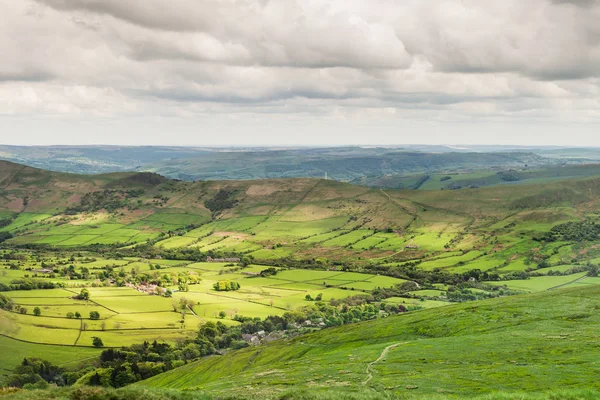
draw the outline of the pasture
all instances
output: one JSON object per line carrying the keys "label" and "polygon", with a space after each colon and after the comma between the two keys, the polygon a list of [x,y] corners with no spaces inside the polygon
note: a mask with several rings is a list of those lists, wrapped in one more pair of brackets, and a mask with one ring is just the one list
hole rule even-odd
{"label": "pasture", "polygon": [[[378,287],[391,287],[405,281],[396,278],[351,272],[290,269],[280,269],[276,275],[266,277],[254,276],[268,267],[260,265],[250,265],[240,271],[225,263],[192,262],[179,260],[146,260],[133,257],[125,259],[105,259],[84,256],[67,259],[51,258],[55,262],[69,264],[93,270],[109,267],[121,270],[172,276],[189,273],[203,278],[198,284],[190,284],[187,291],[179,291],[176,285],[167,286],[174,292],[171,298],[144,293],[132,287],[99,287],[84,279],[72,280],[58,274],[38,274],[33,271],[42,266],[33,257],[22,262],[24,269],[9,269],[6,260],[0,268],[4,273],[0,281],[8,282],[36,274],[38,279],[60,283],[64,287],[53,289],[16,290],[3,293],[21,308],[13,312],[1,311],[0,333],[5,341],[16,340],[26,344],[23,351],[37,345],[84,349],[83,356],[97,352],[92,346],[92,337],[101,337],[105,347],[116,347],[154,340],[172,342],[193,335],[200,325],[208,321],[220,321],[228,325],[239,324],[232,319],[237,315],[264,318],[270,315],[280,315],[295,308],[312,304],[305,298],[321,296],[323,301],[364,294]],[[216,292],[212,285],[221,280],[237,281],[240,285],[240,290],[228,292]],[[75,299],[82,285],[88,286],[89,300]],[[0,368],[9,369],[14,365],[14,356],[1,363]],[[179,305],[184,300],[192,307],[183,311]],[[81,358],[61,356],[60,360],[75,361]],[[99,319],[92,319],[90,312],[99,312]],[[33,309],[38,307],[41,315],[34,315]],[[159,270],[153,269],[157,265],[161,265]]]}

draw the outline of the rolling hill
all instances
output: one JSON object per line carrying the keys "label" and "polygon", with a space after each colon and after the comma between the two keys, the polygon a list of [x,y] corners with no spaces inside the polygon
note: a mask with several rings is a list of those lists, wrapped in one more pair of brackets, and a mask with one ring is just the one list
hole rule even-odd
{"label": "rolling hill", "polygon": [[481,148],[434,146],[377,147],[271,148],[218,148],[142,146],[138,147],[118,146],[10,146],[0,145],[0,158],[10,161],[48,170],[91,174],[128,171],[148,171],[183,180],[228,180],[278,178],[320,178],[327,174],[333,179],[346,181],[366,179],[369,183],[382,176],[469,170],[518,168],[551,165],[568,162],[582,163],[588,161],[590,155],[596,151],[590,148],[581,158],[562,159],[540,155],[538,149],[523,149],[504,147]]}
{"label": "rolling hill", "polygon": [[[596,341],[600,254],[600,225],[598,221],[600,178],[592,177],[455,190],[382,190],[322,179],[299,178],[229,181],[180,182],[150,172],[123,172],[94,175],[80,175],[46,171],[8,162],[0,162],[0,287],[19,308],[0,311],[1,346],[19,349],[2,368],[9,372],[16,360],[45,348],[62,364],[78,363],[96,353],[91,340],[101,335],[107,347],[136,344],[140,340],[162,340],[175,345],[197,333],[197,325],[221,321],[241,330],[239,316],[255,318],[296,314],[300,327],[308,320],[320,327],[314,332],[236,351],[227,350],[146,380],[119,394],[148,389],[159,397],[171,389],[195,391],[209,397],[302,398],[304,392],[331,399],[344,394],[358,398],[368,396],[474,396],[490,392],[537,391],[574,386],[596,389]],[[321,307],[336,304],[345,313],[341,299],[351,305],[355,296],[369,302],[368,307],[403,306],[407,314],[361,314],[349,319],[347,324],[320,330]],[[191,298],[182,315],[167,297],[153,295],[165,288],[175,300]],[[243,289],[223,295],[213,287],[221,281],[237,283]],[[95,300],[83,304],[75,297],[81,287],[87,287]],[[73,318],[74,312],[90,313],[101,309],[100,320]],[[193,277],[191,290],[177,281]],[[154,282],[150,298],[144,291],[149,280]],[[32,315],[28,307],[39,307],[40,315]],[[269,266],[274,276],[261,276]]]}
{"label": "rolling hill", "polygon": [[576,386],[599,389],[597,359],[600,355],[598,342],[600,287],[546,292],[534,295],[497,299],[430,310],[330,329],[303,336],[207,358],[137,384],[144,387],[190,389],[218,396],[277,398],[292,387],[297,391],[308,389],[317,392],[354,393],[366,387],[384,393],[399,395],[406,393],[418,394],[422,398],[436,394],[471,395],[497,391],[539,391]]}

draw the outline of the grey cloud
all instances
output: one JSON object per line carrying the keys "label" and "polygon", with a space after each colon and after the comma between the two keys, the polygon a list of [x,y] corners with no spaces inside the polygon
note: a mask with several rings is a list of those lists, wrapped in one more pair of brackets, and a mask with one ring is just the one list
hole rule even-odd
{"label": "grey cloud", "polygon": [[0,0],[4,11],[0,18],[0,50],[4,56],[0,68],[0,112],[4,115],[60,115],[116,117],[161,116],[187,118],[223,115],[293,115],[340,118],[422,118],[490,120],[525,114],[549,118],[557,114],[590,119],[600,112],[598,80],[600,73],[600,8],[595,1],[526,0],[402,0],[259,1],[243,0],[197,1],[189,0]]}

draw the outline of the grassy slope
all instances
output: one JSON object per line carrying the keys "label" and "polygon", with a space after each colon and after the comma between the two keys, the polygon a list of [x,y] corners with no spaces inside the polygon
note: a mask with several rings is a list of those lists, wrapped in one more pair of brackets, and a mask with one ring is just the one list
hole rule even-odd
{"label": "grassy slope", "polygon": [[[325,330],[290,340],[274,342],[263,347],[246,349],[221,356],[214,356],[153,378],[137,385],[168,388],[195,388],[215,394],[251,394],[272,397],[291,386],[319,391],[335,388],[337,392],[353,392],[367,386],[386,393],[401,393],[413,386],[412,392],[424,395],[439,393],[472,394],[494,391],[536,391],[580,385],[591,388],[600,388],[596,378],[600,370],[596,362],[600,354],[598,343],[600,288],[590,287],[581,289],[571,289],[464,304]],[[375,359],[380,361],[367,368]]]}
{"label": "grassy slope", "polygon": [[[140,242],[155,237],[161,232],[178,229],[191,222],[207,222],[211,215],[203,204],[222,188],[233,191],[238,202],[235,207],[218,215],[216,220],[183,237],[172,238],[157,245],[167,247],[189,246],[209,250],[250,253],[258,260],[284,257],[332,259],[348,261],[376,259],[403,260],[428,257],[447,250],[478,250],[489,245],[488,233],[514,238],[523,233],[527,235],[550,229],[554,224],[579,218],[597,209],[600,197],[600,178],[559,181],[532,185],[505,185],[488,188],[451,191],[406,191],[373,189],[336,182],[316,179],[274,179],[255,181],[180,182],[164,180],[157,184],[144,184],[144,174],[118,173],[93,176],[64,174],[44,171],[0,161],[0,212],[27,212],[2,230],[18,231],[19,236],[8,243],[45,243],[62,247],[98,243],[123,243]],[[140,206],[133,210],[124,208],[111,215],[99,213],[77,217],[69,216],[70,224],[57,226],[64,219],[56,217],[27,225],[23,223],[54,214],[60,214],[66,207],[76,205],[83,194],[108,188],[143,188],[146,192],[139,198]],[[386,230],[391,227],[395,233],[379,233],[364,244],[354,245],[370,235],[373,229]],[[496,268],[504,261],[482,259],[482,269]],[[122,228],[103,234],[99,229],[103,223]],[[360,227],[363,234],[341,235]],[[419,246],[419,250],[405,251],[409,243]],[[156,204],[155,196],[169,199],[163,204]],[[205,240],[200,239],[212,232],[217,233]],[[272,249],[275,244],[283,244],[282,248]]]}
{"label": "grassy slope", "polygon": [[2,360],[0,370],[0,380],[3,375],[8,375],[10,371],[10,367],[18,365],[22,362],[24,357],[37,357],[50,360],[55,364],[67,367],[74,367],[79,363],[91,358],[98,356],[101,350],[90,348],[82,348],[75,351],[72,347],[66,346],[46,345],[22,342],[4,336],[0,336],[0,352],[2,355]]}

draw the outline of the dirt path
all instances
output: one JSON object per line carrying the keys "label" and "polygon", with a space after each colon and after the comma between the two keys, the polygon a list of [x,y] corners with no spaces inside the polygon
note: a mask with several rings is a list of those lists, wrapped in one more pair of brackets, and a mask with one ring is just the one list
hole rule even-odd
{"label": "dirt path", "polygon": [[373,376],[373,374],[372,367],[376,364],[380,362],[386,357],[390,350],[401,345],[408,343],[409,342],[400,342],[402,343],[398,343],[390,345],[383,349],[383,350],[378,358],[374,361],[368,364],[366,368],[366,372],[367,378],[361,385],[365,386],[372,380]]}

